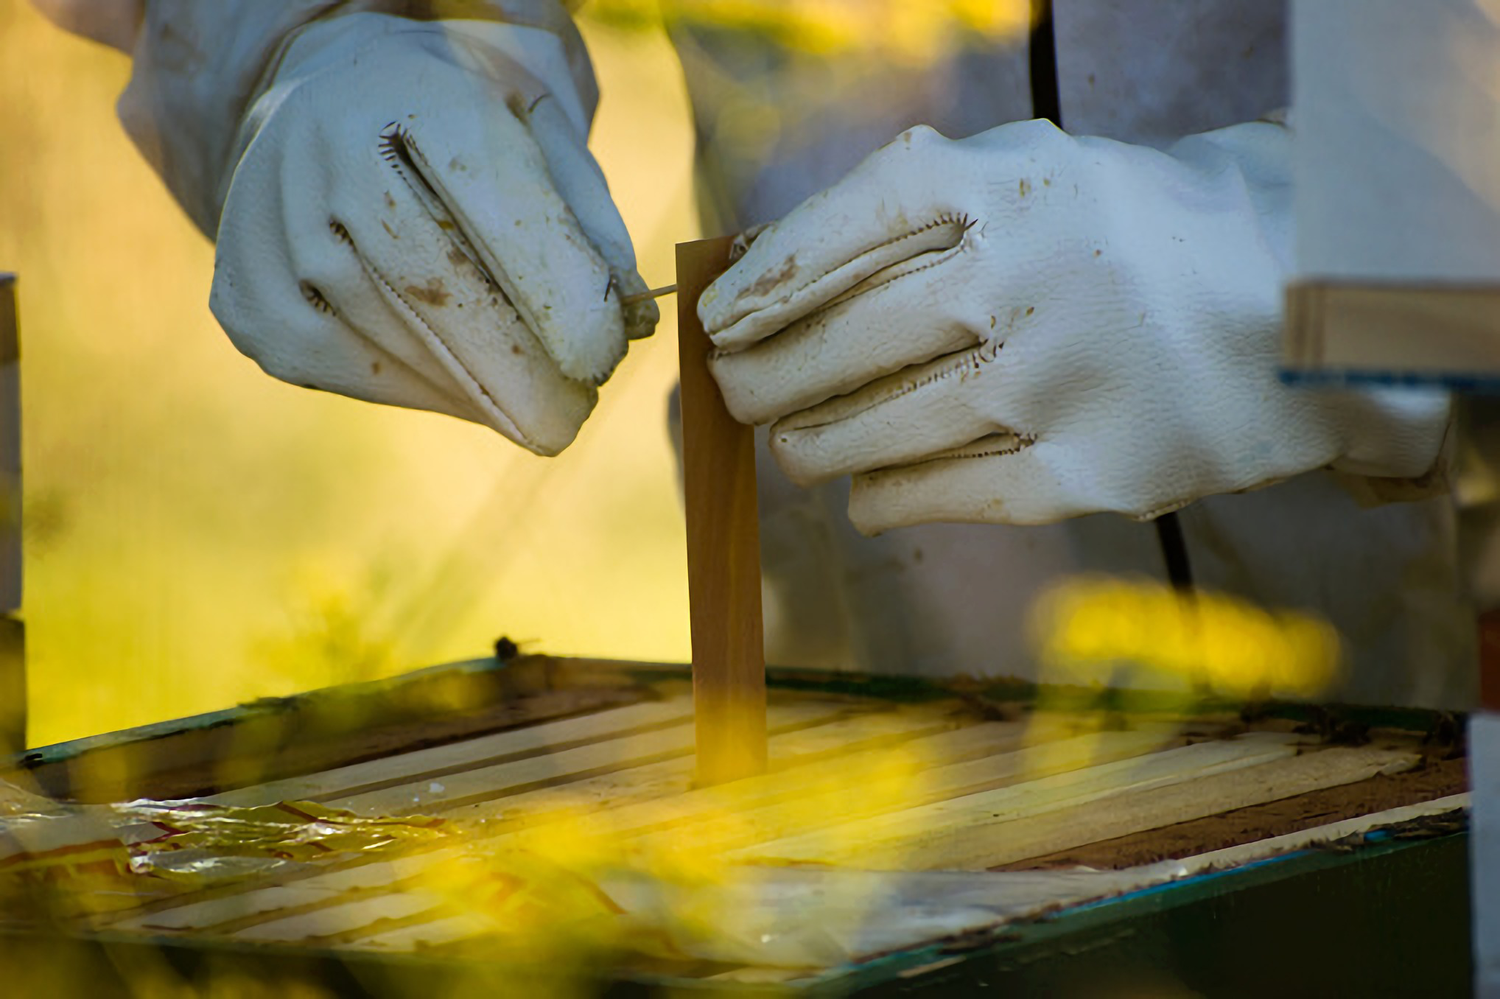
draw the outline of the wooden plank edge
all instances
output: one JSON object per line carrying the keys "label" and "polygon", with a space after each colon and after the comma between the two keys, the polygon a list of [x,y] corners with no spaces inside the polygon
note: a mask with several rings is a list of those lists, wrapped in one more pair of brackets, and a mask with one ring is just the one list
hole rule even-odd
{"label": "wooden plank edge", "polygon": [[1287,287],[1283,359],[1294,380],[1391,384],[1432,382],[1462,387],[1500,386],[1500,285],[1427,283],[1387,283],[1321,280],[1294,282]]}
{"label": "wooden plank edge", "polygon": [[[1119,756],[1097,764],[1084,757],[1076,766],[1053,768],[1045,775],[981,791],[922,803],[870,818],[859,818],[814,831],[778,837],[730,852],[729,857],[747,863],[804,863],[891,868],[893,854],[902,858],[896,867],[909,866],[984,869],[998,864],[930,864],[913,860],[949,842],[959,852],[969,851],[970,845],[1000,835],[1008,841],[1015,828],[1027,828],[1060,812],[1085,817],[1102,809],[1101,802],[1121,800],[1127,808],[1130,802],[1161,791],[1294,759],[1300,750],[1291,736],[1275,736],[1267,741],[1210,740],[1156,752]],[[1050,754],[1055,748],[1044,744],[1016,755],[1023,757],[1038,750]]]}
{"label": "wooden plank edge", "polygon": [[1471,792],[1460,793],[1323,825],[1254,842],[1226,848],[1182,859],[1185,871],[1190,875],[1226,870],[1323,845],[1355,835],[1364,835],[1417,819],[1471,809]]}
{"label": "wooden plank edge", "polygon": [[[1442,722],[1463,719],[1449,712],[1423,708],[1269,700],[1248,705],[1242,699],[1213,696],[1193,697],[1177,692],[1142,689],[1101,690],[1091,686],[1048,684],[1006,677],[976,679],[960,675],[950,679],[782,666],[767,666],[768,687],[776,691],[914,704],[959,699],[978,707],[1037,707],[1066,712],[1103,712],[1188,718],[1253,709],[1256,717],[1314,723],[1330,713],[1357,725],[1425,732]],[[443,683],[452,675],[505,673],[506,684],[516,693],[600,687],[623,688],[690,681],[690,664],[531,655],[508,661],[484,658],[437,665],[383,679],[316,689],[284,697],[259,699],[225,709],[75,739],[0,758],[0,779],[8,772],[33,771],[97,752],[142,742],[168,739],[204,729],[238,725],[264,716],[300,713],[320,701],[344,702],[366,698],[384,698],[397,705],[406,698],[421,700],[420,688],[435,680]],[[544,670],[540,681],[526,671],[539,666]]]}

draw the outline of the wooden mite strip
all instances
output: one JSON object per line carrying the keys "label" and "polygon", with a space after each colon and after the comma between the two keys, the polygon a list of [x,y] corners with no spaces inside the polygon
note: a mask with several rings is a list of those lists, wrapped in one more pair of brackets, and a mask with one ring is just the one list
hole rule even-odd
{"label": "wooden mite strip", "polygon": [[765,717],[766,698],[754,436],[752,428],[738,423],[728,412],[707,365],[711,342],[696,315],[700,294],[729,264],[731,237],[677,244],[677,273],[682,436],[698,778],[707,785],[764,773],[767,761]]}

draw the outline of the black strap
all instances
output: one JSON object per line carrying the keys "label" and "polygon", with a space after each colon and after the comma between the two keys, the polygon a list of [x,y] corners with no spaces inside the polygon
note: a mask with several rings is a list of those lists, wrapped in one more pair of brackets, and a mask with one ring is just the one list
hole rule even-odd
{"label": "black strap", "polygon": [[[1032,0],[1032,25],[1029,52],[1029,65],[1034,117],[1048,119],[1059,127],[1063,127],[1057,69],[1057,53],[1053,19],[1052,0]],[[1179,517],[1174,511],[1157,518],[1154,522],[1169,581],[1178,590],[1190,590],[1193,584],[1189,555]]]}
{"label": "black strap", "polygon": [[1049,120],[1059,127],[1063,127],[1061,114],[1052,8],[1052,0],[1032,0],[1032,25],[1029,50],[1029,65],[1034,117]]}
{"label": "black strap", "polygon": [[1188,550],[1178,513],[1172,512],[1159,517],[1154,521],[1169,580],[1173,588],[1183,591],[1192,590],[1193,582]]}

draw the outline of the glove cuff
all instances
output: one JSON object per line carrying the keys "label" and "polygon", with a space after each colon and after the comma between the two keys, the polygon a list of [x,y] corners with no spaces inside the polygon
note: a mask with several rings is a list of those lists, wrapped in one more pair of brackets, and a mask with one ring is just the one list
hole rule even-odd
{"label": "glove cuff", "polygon": [[[1452,492],[1454,460],[1454,421],[1445,397],[1439,410],[1406,422],[1406,434],[1399,435],[1411,441],[1398,460],[1409,468],[1387,474],[1371,466],[1370,459],[1361,460],[1348,458],[1335,461],[1332,469],[1343,487],[1364,507],[1374,507],[1392,502],[1413,502]],[[1425,471],[1412,471],[1410,465],[1421,465],[1424,454],[1432,456]]]}
{"label": "glove cuff", "polygon": [[1355,409],[1345,424],[1353,429],[1352,440],[1344,455],[1330,466],[1346,490],[1365,506],[1426,499],[1450,492],[1453,440],[1451,400],[1447,393],[1429,390],[1369,390],[1349,408]]}
{"label": "glove cuff", "polygon": [[559,36],[580,101],[590,119],[597,103],[597,88],[585,46],[562,0],[256,0],[149,0],[134,52],[133,74],[116,108],[127,133],[199,229],[213,239],[239,147],[240,125],[254,101],[271,83],[286,47],[303,28],[354,14],[386,14],[418,21],[477,20],[541,29]]}

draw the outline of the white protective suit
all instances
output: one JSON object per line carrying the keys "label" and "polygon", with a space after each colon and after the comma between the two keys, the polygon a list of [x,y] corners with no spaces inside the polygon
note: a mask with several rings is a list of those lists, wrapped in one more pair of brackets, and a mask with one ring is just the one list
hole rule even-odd
{"label": "white protective suit", "polygon": [[[934,675],[960,673],[1037,678],[1026,648],[1025,617],[1034,596],[1062,577],[1085,571],[1165,575],[1154,528],[1110,513],[1041,526],[927,524],[866,539],[848,523],[846,481],[805,489],[792,485],[763,451],[760,468],[769,661],[780,664]],[[1209,497],[1180,512],[1196,582],[1271,606],[1309,609],[1330,619],[1354,653],[1351,677],[1330,699],[1466,708],[1474,687],[1473,614],[1459,594],[1452,507],[1446,495],[1376,506],[1362,505],[1391,487],[1330,472],[1313,472],[1257,492]],[[724,29],[685,27],[675,32],[697,118],[706,228],[726,232],[777,219],[906,128],[924,123],[958,137],[1033,116],[1027,39],[971,45],[934,62],[892,67],[858,56],[811,56]],[[556,35],[584,115],[592,105],[593,79],[560,7],[546,0],[436,3],[227,0],[211,5],[152,0],[121,114],[128,128],[199,225],[213,233],[242,135],[237,124],[277,71],[289,30],[358,12],[519,22]],[[1162,147],[1187,134],[1255,119],[1287,104],[1283,5],[1252,0],[1055,0],[1057,78],[1062,122],[1069,132]],[[532,446],[462,401],[408,400],[398,389],[368,390],[331,381],[335,391],[477,418]],[[581,403],[553,436],[563,445],[588,408]],[[779,118],[774,128],[764,127],[767,107]]]}
{"label": "white protective suit", "polygon": [[[1167,575],[1153,526],[1106,513],[1044,526],[930,524],[862,538],[849,522],[847,479],[805,490],[788,481],[770,455],[762,429],[759,467],[769,658],[772,662],[929,674],[960,672],[1036,677],[1024,640],[1027,612],[1036,593],[1070,574],[1088,571]],[[1381,498],[1402,498],[1391,483],[1320,471],[1257,492],[1209,497],[1180,511],[1195,582],[1275,607],[1306,608],[1329,618],[1347,640],[1353,670],[1330,698],[1462,708],[1473,702],[1475,613],[1460,595],[1452,501],[1445,495],[1380,505]],[[1007,47],[961,51],[939,64],[910,69],[853,66],[839,87],[825,65],[709,31],[680,32],[678,39],[702,138],[706,227],[729,232],[779,219],[801,200],[833,184],[901,129],[925,122],[950,137],[1033,116],[1026,37]],[[1184,136],[1256,119],[1288,104],[1284,5],[1246,0],[1202,0],[1169,4],[1141,0],[1055,0],[1054,14],[1061,120],[1069,132],[1164,148]],[[759,104],[781,108],[781,128],[765,141],[734,117]]]}

